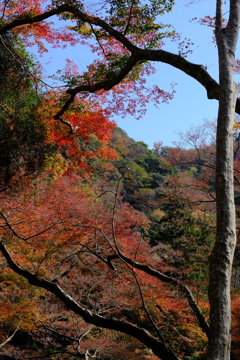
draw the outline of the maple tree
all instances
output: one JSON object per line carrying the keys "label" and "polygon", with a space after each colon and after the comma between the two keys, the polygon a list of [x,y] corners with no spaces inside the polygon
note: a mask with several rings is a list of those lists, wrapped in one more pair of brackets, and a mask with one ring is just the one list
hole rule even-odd
{"label": "maple tree", "polygon": [[[15,198],[2,196],[2,234],[7,240],[8,248],[14,256],[15,270],[19,275],[28,274],[32,279],[28,279],[32,285],[38,285],[38,278],[47,290],[61,292],[60,298],[68,308],[81,315],[87,322],[92,318],[91,322],[97,326],[103,321],[107,321],[106,327],[117,330],[121,327],[122,331],[132,335],[161,355],[164,350],[170,356],[175,357],[168,349],[161,346],[161,341],[153,338],[143,327],[154,333],[159,325],[166,338],[182,336],[181,351],[189,348],[190,344],[182,338],[184,333],[195,333],[195,326],[191,327],[187,319],[194,319],[181,298],[173,300],[172,290],[162,287],[160,280],[175,286],[183,295],[207,332],[207,325],[201,312],[187,287],[179,282],[161,272],[161,258],[151,258],[153,269],[143,264],[151,255],[152,250],[141,238],[142,230],[148,227],[148,220],[141,214],[116,198],[117,194],[107,195],[94,201],[79,185],[79,179],[65,175],[49,186],[48,182],[40,181],[27,191]],[[54,313],[59,319],[59,310],[50,315],[43,306],[41,320],[49,330],[57,330],[59,326],[57,320],[53,320]],[[36,303],[50,301],[50,309],[53,300],[42,293],[35,292],[30,298]],[[74,338],[74,334],[69,327],[72,322],[67,313],[62,315],[69,324],[65,331]],[[71,292],[76,300],[90,307],[87,311],[64,292]],[[176,331],[173,324],[181,317],[182,330]],[[23,315],[21,326],[24,328],[29,321],[29,314]],[[171,322],[165,322],[169,311],[173,318]],[[0,248],[5,254],[10,264],[5,245]],[[16,262],[24,262],[24,270],[17,266]],[[12,278],[11,273],[5,281],[11,284]],[[135,318],[139,326],[135,326],[130,323]],[[36,316],[39,310],[32,309]],[[64,337],[64,326],[60,328]],[[106,317],[107,314],[112,314],[113,318]],[[68,347],[69,353],[72,346],[71,342]],[[24,241],[24,249],[19,251]],[[177,341],[173,346],[178,349]],[[63,293],[60,286],[66,289]],[[38,223],[41,218],[41,227]],[[18,306],[18,315],[21,310]],[[164,266],[164,272],[168,267]],[[155,315],[160,311],[161,315]],[[154,314],[154,319],[150,320]]]}
{"label": "maple tree", "polygon": [[[65,159],[70,160],[65,165],[69,171],[73,170],[75,172],[87,175],[93,171],[94,163],[97,159],[111,160],[116,158],[116,152],[108,144],[112,137],[112,132],[116,125],[115,122],[109,120],[106,116],[102,108],[95,106],[93,111],[88,103],[88,109],[83,111],[84,102],[76,102],[69,113],[66,119],[62,122],[56,122],[51,115],[56,111],[57,106],[56,102],[60,95],[56,93],[45,94],[38,108],[38,113],[40,118],[44,122],[47,129],[47,137],[46,141],[53,146],[57,146],[58,150]],[[49,156],[48,167],[52,167],[54,172],[55,156]],[[66,123],[70,128],[70,133],[66,129]]]}
{"label": "maple tree", "polygon": [[[83,230],[83,246],[107,268],[114,270],[118,259],[124,270],[129,269],[131,274],[125,278],[131,284],[135,284],[136,293],[141,294],[141,307],[150,325],[138,326],[123,317],[116,318],[99,314],[95,309],[89,309],[66,293],[68,289],[68,283],[65,291],[53,281],[47,279],[59,258],[55,256],[55,249],[61,249],[63,256],[69,256],[64,250],[69,237],[61,238],[50,220],[53,233],[49,237],[36,219],[21,225],[17,219],[14,228],[9,221],[9,216],[2,215],[2,231],[10,231],[14,237],[22,241],[31,239],[36,249],[35,239],[42,236],[40,259],[26,244],[26,253],[19,255],[14,248],[15,244],[9,244],[9,248],[16,254],[16,261],[12,258],[5,245],[1,242],[1,251],[11,269],[19,275],[26,278],[31,285],[35,285],[49,291],[59,298],[63,303],[86,321],[100,327],[119,331],[134,337],[150,349],[158,357],[164,359],[178,359],[182,350],[173,348],[165,339],[156,322],[157,316],[152,316],[145,304],[145,286],[148,282],[149,275],[158,280],[152,285],[155,292],[159,280],[172,285],[182,293],[204,333],[209,337],[208,360],[228,360],[230,356],[230,286],[231,272],[236,239],[232,157],[233,151],[233,126],[234,112],[240,113],[240,101],[237,97],[237,89],[233,81],[233,65],[239,25],[240,5],[239,0],[229,0],[229,18],[227,23],[222,20],[222,1],[216,0],[216,25],[215,32],[219,56],[219,67],[220,79],[218,84],[203,66],[190,63],[183,56],[170,53],[162,49],[164,37],[176,36],[175,32],[156,23],[156,17],[171,9],[174,1],[108,1],[104,2],[101,9],[97,8],[98,16],[90,15],[92,8],[78,1],[54,1],[50,4],[43,1],[27,1],[1,1],[2,22],[0,32],[2,38],[9,31],[20,36],[26,45],[37,43],[41,52],[45,52],[44,39],[55,46],[61,46],[64,42],[85,44],[89,41],[91,49],[99,54],[99,58],[88,67],[88,71],[82,74],[66,74],[65,80],[66,92],[61,95],[54,93],[58,100],[53,118],[56,122],[53,138],[73,156],[73,163],[84,165],[86,161],[80,161],[85,154],[77,150],[84,128],[67,138],[62,133],[59,138],[58,126],[64,124],[72,133],[83,119],[88,129],[87,138],[83,138],[89,157],[96,156],[92,149],[97,150],[89,138],[97,129],[96,121],[104,121],[103,113],[89,112],[87,100],[84,104],[85,108],[80,117],[74,110],[74,99],[82,105],[84,99],[88,99],[91,103],[106,104],[108,93],[112,89],[112,101],[104,114],[114,111],[123,111],[132,113],[140,104],[140,112],[146,100],[167,101],[173,97],[174,91],[167,93],[156,86],[147,92],[144,76],[154,71],[149,62],[154,61],[164,62],[184,72],[195,79],[206,88],[209,99],[219,99],[216,162],[216,189],[217,233],[216,240],[210,259],[210,325],[208,325],[201,311],[187,286],[177,280],[149,267],[136,257],[138,244],[128,241],[128,231],[120,226],[121,233],[117,233],[118,221],[124,222],[121,213],[115,213],[117,201],[117,193],[115,193],[113,205],[114,211],[110,213],[108,222],[104,221],[100,228],[90,224],[88,229],[95,230],[92,244],[95,245],[100,230],[99,242],[97,248],[84,243],[86,234]],[[67,22],[67,28],[61,32],[45,20],[55,15]],[[65,213],[61,214],[61,206],[57,205],[61,217],[60,228],[65,225]],[[138,104],[129,97],[130,89],[138,95]],[[71,229],[73,246],[76,240],[74,236],[79,236],[76,228]],[[95,119],[95,127],[90,131],[89,117]],[[52,265],[40,270],[46,258]],[[108,141],[102,134],[98,133],[100,142]],[[25,254],[24,268],[18,264]],[[139,283],[137,271],[141,272],[143,280]],[[125,209],[130,220],[135,222],[129,212]],[[72,211],[74,207],[66,201],[66,208],[70,206]],[[91,38],[96,39],[96,45],[92,45]],[[51,121],[49,121],[49,130],[52,135]],[[84,225],[88,225],[88,219],[84,219]],[[62,236],[69,230],[63,229]],[[38,227],[37,236],[35,230],[34,225]],[[75,25],[69,27],[69,21]],[[111,235],[112,243],[107,238]],[[108,253],[109,245],[112,252]]]}

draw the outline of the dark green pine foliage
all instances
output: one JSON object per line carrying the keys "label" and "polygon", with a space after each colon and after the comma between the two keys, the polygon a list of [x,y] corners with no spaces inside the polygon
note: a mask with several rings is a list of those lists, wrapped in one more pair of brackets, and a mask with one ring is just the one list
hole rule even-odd
{"label": "dark green pine foliage", "polygon": [[40,85],[31,73],[35,72],[32,60],[22,45],[19,38],[8,34],[3,37],[0,42],[0,75],[1,79],[0,98],[0,191],[9,187],[10,182],[12,186],[14,178],[16,183],[21,178],[38,173],[43,166],[46,153],[52,151],[45,141],[46,133],[45,125],[39,119],[37,115],[37,107],[40,101]]}

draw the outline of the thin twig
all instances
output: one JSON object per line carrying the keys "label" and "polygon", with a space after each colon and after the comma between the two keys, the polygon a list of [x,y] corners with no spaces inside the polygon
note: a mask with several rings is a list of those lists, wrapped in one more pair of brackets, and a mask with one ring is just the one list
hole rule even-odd
{"label": "thin twig", "polygon": [[3,40],[2,35],[0,35],[0,41],[3,46],[8,52],[12,57],[15,60],[23,67],[26,72],[38,82],[42,82],[46,87],[49,87],[53,89],[56,88],[46,83],[40,78],[37,77],[30,71],[29,70],[23,62],[16,56],[14,54],[7,46]]}
{"label": "thin twig", "polygon": [[20,320],[16,328],[11,336],[7,337],[7,338],[4,342],[0,344],[0,348],[1,348],[11,341],[14,336],[18,330],[20,326],[21,322],[21,320]]}
{"label": "thin twig", "polygon": [[134,0],[132,0],[129,13],[128,21],[124,32],[124,36],[126,36],[126,34],[130,25],[130,23],[132,15],[133,6],[134,4]]}

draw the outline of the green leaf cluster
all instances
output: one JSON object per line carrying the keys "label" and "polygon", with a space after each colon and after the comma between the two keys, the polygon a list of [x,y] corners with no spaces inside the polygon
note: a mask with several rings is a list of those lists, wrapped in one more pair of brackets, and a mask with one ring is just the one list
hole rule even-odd
{"label": "green leaf cluster", "polygon": [[0,90],[0,185],[4,187],[8,185],[14,177],[19,178],[23,176],[36,174],[43,167],[45,155],[50,153],[54,150],[45,142],[46,134],[46,127],[39,119],[37,112],[37,108],[40,102],[40,97],[34,85],[35,78],[31,75],[34,71],[32,58],[28,56],[18,37],[7,35],[0,44],[0,74],[3,84]]}
{"label": "green leaf cluster", "polygon": [[128,202],[138,210],[143,212],[148,215],[151,213],[159,197],[159,189],[165,182],[165,175],[171,173],[174,169],[163,161],[151,150],[148,147],[144,142],[137,142],[130,138],[128,136],[123,130],[116,128],[114,133],[114,137],[111,143],[113,148],[119,153],[119,158],[114,161],[114,165],[123,176],[123,185],[121,194],[124,201]]}

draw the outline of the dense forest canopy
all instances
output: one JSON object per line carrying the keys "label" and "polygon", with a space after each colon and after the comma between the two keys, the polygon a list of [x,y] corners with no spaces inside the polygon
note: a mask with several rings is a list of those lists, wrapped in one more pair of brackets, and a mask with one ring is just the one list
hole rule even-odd
{"label": "dense forest canopy", "polygon": [[[219,83],[214,80],[204,66],[189,62],[185,53],[174,54],[164,49],[164,39],[181,40],[172,25],[162,23],[163,16],[174,7],[174,0],[108,0],[99,2],[71,0],[63,1],[1,0],[0,5],[0,70],[2,85],[0,92],[0,236],[0,296],[1,300],[0,343],[0,359],[85,359],[110,360],[133,359],[192,360],[196,359],[225,360],[240,358],[240,294],[238,229],[239,225],[239,126],[233,112],[240,113],[236,86],[233,80],[233,72],[238,70],[238,61],[234,57],[239,26],[240,0],[216,1],[216,18],[201,19],[214,28],[219,57]],[[144,142],[133,140],[110,119],[115,114],[143,114],[147,102],[170,102],[175,92],[164,92],[158,83],[148,88],[145,78],[154,71],[153,61],[166,63],[192,77],[206,89],[208,98],[220,101],[217,123],[205,122],[203,126],[190,129],[174,147],[164,147],[160,139],[151,150]],[[88,45],[97,58],[82,73],[71,60],[56,77],[58,86],[48,86],[42,76],[41,67],[30,53],[30,45],[37,45],[42,57],[49,46],[62,48],[67,44]],[[229,9],[227,22],[223,19],[224,5]]]}

